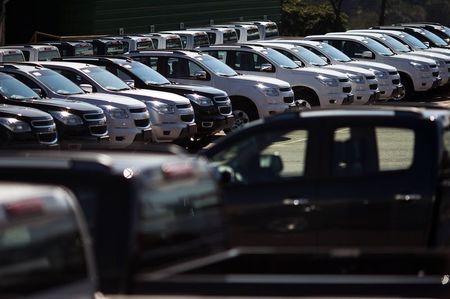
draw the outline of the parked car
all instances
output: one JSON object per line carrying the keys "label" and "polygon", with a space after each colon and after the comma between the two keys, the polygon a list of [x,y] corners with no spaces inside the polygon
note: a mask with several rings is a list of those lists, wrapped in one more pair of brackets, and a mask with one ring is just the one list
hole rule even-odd
{"label": "parked car", "polygon": [[[59,185],[69,189],[76,197],[86,218],[95,254],[99,290],[107,294],[125,293],[130,290],[130,275],[145,273],[148,269],[188,260],[201,255],[208,254],[224,247],[225,232],[223,228],[224,223],[216,181],[206,161],[172,148],[166,149],[158,147],[154,149],[147,149],[145,153],[130,153],[68,151],[52,152],[47,151],[4,153],[0,156],[0,177],[22,182],[34,182]],[[76,262],[76,255],[66,254],[61,262]],[[49,248],[41,247],[37,252],[53,253]],[[66,243],[69,251],[73,243]],[[4,256],[6,260],[12,257]]]}
{"label": "parked car", "polygon": [[188,28],[185,30],[192,31],[199,31],[206,32],[208,36],[209,41],[211,45],[228,44],[233,44],[238,42],[237,34],[235,29],[233,28],[225,28],[219,27],[221,28],[209,26],[211,27],[204,27]]}
{"label": "parked car", "polygon": [[410,34],[417,38],[430,47],[443,48],[450,48],[450,45],[446,41],[435,34],[425,29],[417,27],[394,26],[374,26],[369,29],[384,30],[393,30],[405,32]]}
{"label": "parked car", "polygon": [[58,137],[55,123],[51,115],[42,111],[37,109],[19,106],[3,104],[0,104],[0,146],[4,149],[9,149],[23,147],[29,148],[34,147],[52,147],[58,144]]}
{"label": "parked car", "polygon": [[17,49],[0,49],[0,62],[22,61],[25,61],[25,58],[22,51]]}
{"label": "parked car", "polygon": [[[197,133],[194,139],[198,146],[209,142],[210,136],[220,131],[229,129],[234,123],[234,117],[232,114],[232,109],[231,102],[228,96],[224,91],[214,88],[208,86],[172,84],[171,82],[147,65],[127,57],[82,57],[62,59],[65,61],[79,62],[96,65],[104,68],[123,80],[127,82],[131,81],[136,88],[170,92],[189,98],[194,110],[197,127]],[[151,65],[151,60],[146,62]]]}
{"label": "parked car", "polygon": [[175,34],[153,33],[149,33],[147,34],[142,34],[142,36],[151,38],[155,49],[183,49],[182,41],[181,40],[180,36]]}
{"label": "parked car", "polygon": [[127,147],[131,145],[135,142],[152,142],[152,132],[149,113],[144,103],[133,98],[117,95],[106,95],[93,93],[89,94],[85,93],[80,87],[59,73],[43,67],[38,64],[17,64],[3,64],[0,68],[0,72],[8,74],[17,79],[39,94],[42,98],[64,98],[77,101],[84,102],[94,105],[102,109],[105,115],[108,128],[108,134],[110,138],[109,146],[116,147]]}
{"label": "parked car", "polygon": [[400,26],[413,27],[422,28],[431,32],[443,39],[448,43],[450,43],[450,28],[438,23],[435,23],[420,22],[416,23],[404,23],[396,24],[394,25]]}
{"label": "parked car", "polygon": [[214,27],[218,27],[233,28],[236,30],[238,37],[238,43],[243,43],[247,42],[261,39],[261,37],[259,31],[258,26],[253,24],[217,24],[219,25],[214,25]]}
{"label": "parked car", "polygon": [[203,31],[181,30],[177,30],[179,31],[164,31],[160,33],[173,34],[175,34],[179,36],[180,36],[182,43],[183,49],[194,49],[198,47],[207,46],[211,45],[207,33]]}
{"label": "parked car", "polygon": [[374,72],[375,75],[378,82],[378,87],[380,91],[380,99],[383,100],[391,100],[389,99],[399,100],[403,98],[405,93],[404,88],[400,81],[400,76],[396,68],[388,64],[369,61],[356,60],[352,59],[342,52],[328,44],[316,41],[296,40],[283,40],[280,39],[272,41],[264,41],[264,43],[270,43],[274,42],[279,43],[283,43],[301,46],[317,55],[327,62],[334,65],[352,66],[365,68]]}
{"label": "parked car", "polygon": [[349,31],[341,34],[348,34],[358,36],[363,36],[368,37],[377,41],[388,48],[396,54],[405,54],[415,56],[424,57],[432,59],[436,61],[438,66],[440,76],[442,80],[441,84],[444,85],[449,83],[450,77],[450,55],[443,54],[439,53],[431,53],[427,51],[413,51],[405,45],[394,38],[388,35],[381,33],[371,32],[365,33],[357,32],[353,32]]}
{"label": "parked car", "polygon": [[200,50],[222,61],[235,70],[247,75],[258,75],[272,78],[276,78],[288,82],[292,88],[296,99],[303,99],[311,106],[319,106],[323,107],[337,105],[350,104],[354,102],[354,96],[352,93],[352,86],[347,75],[339,71],[306,67],[301,67],[284,55],[277,51],[270,48],[260,46],[248,45],[224,46],[212,46],[205,48],[200,48]]}
{"label": "parked car", "polygon": [[25,45],[15,45],[1,46],[0,49],[13,49],[22,51],[26,61],[46,61],[51,60],[54,58],[59,58],[60,54],[58,48],[54,46],[46,44],[27,44]]}
{"label": "parked car", "polygon": [[260,76],[239,75],[239,74],[222,62],[209,55],[195,51],[149,51],[133,52],[126,55],[152,67],[162,75],[170,80],[180,84],[197,84],[206,85],[224,90],[228,95],[231,101],[235,119],[235,123],[231,130],[236,130],[243,126],[245,123],[274,114],[281,113],[286,111],[299,109],[294,100],[294,95],[289,83],[273,78],[267,78]]}
{"label": "parked car", "polygon": [[47,185],[24,184],[0,182],[0,193],[0,287],[3,298],[55,298],[84,299],[93,298],[97,288],[96,273],[90,239],[82,213],[72,193],[66,189],[59,187]]}
{"label": "parked car", "polygon": [[92,44],[93,48],[93,54],[96,55],[120,55],[126,52],[127,51],[127,47],[125,43],[124,43],[120,40],[112,40],[104,38],[98,38],[100,39],[85,40],[81,40],[81,42],[86,42]]}
{"label": "parked car", "polygon": [[[49,113],[54,119],[57,129],[60,142],[64,147],[74,147],[78,148],[84,145],[93,144],[104,144],[109,142],[108,130],[105,116],[102,109],[90,104],[81,102],[55,98],[49,99],[42,98],[26,85],[11,76],[4,73],[0,73],[0,103],[35,108]],[[48,119],[42,126],[50,126],[54,123]],[[53,129],[48,129],[53,133]]]}
{"label": "parked car", "polygon": [[58,72],[72,81],[83,89],[88,92],[97,92],[103,94],[112,94],[130,97],[141,101],[145,103],[150,114],[150,119],[152,127],[153,138],[155,142],[168,142],[179,141],[189,139],[195,135],[197,131],[194,114],[192,106],[187,98],[172,93],[132,88],[116,76],[104,69],[94,65],[80,63],[56,61],[42,63],[43,66]]}
{"label": "parked car", "polygon": [[154,49],[153,40],[149,37],[140,36],[136,35],[121,35],[119,36],[110,36],[104,37],[104,39],[119,40],[125,45],[125,52],[139,50],[150,50]]}
{"label": "parked car", "polygon": [[57,47],[60,53],[61,57],[72,56],[81,56],[92,55],[94,54],[93,45],[90,43],[78,41],[49,41],[48,44]]}
{"label": "parked car", "polygon": [[437,87],[441,84],[442,80],[439,75],[439,71],[435,60],[422,57],[413,57],[403,54],[397,55],[387,48],[373,39],[365,37],[344,35],[318,35],[316,36],[309,36],[304,39],[319,41],[328,43],[352,58],[369,61],[379,62],[389,64],[397,68],[401,78],[401,82],[405,88],[405,99],[412,99],[415,92],[426,91]]}

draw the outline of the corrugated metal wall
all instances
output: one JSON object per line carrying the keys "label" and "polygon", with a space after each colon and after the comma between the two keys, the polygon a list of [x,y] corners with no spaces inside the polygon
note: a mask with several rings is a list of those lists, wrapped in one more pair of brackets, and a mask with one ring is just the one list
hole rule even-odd
{"label": "corrugated metal wall", "polygon": [[99,34],[104,34],[117,33],[120,28],[124,28],[125,33],[136,33],[149,32],[151,24],[155,26],[155,30],[179,29],[180,22],[184,23],[186,27],[191,26],[205,25],[209,24],[211,19],[216,23],[231,21],[238,21],[240,17],[245,20],[256,19],[263,19],[264,15],[269,19],[279,21],[281,12],[281,0],[242,0],[232,1],[221,0],[217,1],[193,0],[189,1],[181,0],[155,0],[151,1],[145,0],[123,1],[125,0],[95,0],[95,9],[94,33]]}

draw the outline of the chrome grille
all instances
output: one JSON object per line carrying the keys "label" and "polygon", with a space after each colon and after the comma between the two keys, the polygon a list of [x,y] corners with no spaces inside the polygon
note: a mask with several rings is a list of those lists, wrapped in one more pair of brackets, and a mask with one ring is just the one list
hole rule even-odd
{"label": "chrome grille", "polygon": [[226,96],[218,96],[213,98],[215,102],[221,103],[222,102],[226,102],[230,99]]}
{"label": "chrome grille", "polygon": [[55,124],[53,120],[38,120],[34,121],[31,121],[32,126],[36,128],[50,127],[55,125]]}
{"label": "chrome grille", "polygon": [[147,112],[147,108],[132,108],[134,109],[130,109],[130,113],[142,113]]}
{"label": "chrome grille", "polygon": [[88,121],[101,120],[105,117],[103,113],[88,113],[83,115],[84,119]]}
{"label": "chrome grille", "polygon": [[396,71],[394,72],[389,72],[389,75],[396,75],[399,73]]}
{"label": "chrome grille", "polygon": [[369,80],[374,80],[375,78],[375,76],[366,76],[366,79]]}
{"label": "chrome grille", "polygon": [[192,122],[194,119],[194,115],[192,114],[188,115],[181,115],[181,120],[184,122]]}
{"label": "chrome grille", "polygon": [[281,88],[279,89],[281,93],[282,92],[287,92],[291,91],[291,88],[289,87],[287,88]]}
{"label": "chrome grille", "polygon": [[339,82],[349,82],[349,79],[347,78],[343,79],[339,79]]}
{"label": "chrome grille", "polygon": [[175,106],[179,109],[186,109],[191,108],[191,105],[189,104],[179,104]]}

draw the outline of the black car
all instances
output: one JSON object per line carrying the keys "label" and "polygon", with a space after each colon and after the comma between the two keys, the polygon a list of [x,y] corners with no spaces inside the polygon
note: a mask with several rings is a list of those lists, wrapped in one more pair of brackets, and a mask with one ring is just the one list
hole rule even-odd
{"label": "black car", "polygon": [[82,40],[78,41],[81,42],[90,43],[93,47],[93,54],[96,55],[119,55],[124,54],[127,50],[127,45],[120,40],[104,39],[94,39],[90,40]]}
{"label": "black car", "polygon": [[103,143],[109,141],[108,131],[106,123],[106,117],[101,109],[91,104],[75,101],[51,98],[52,99],[44,99],[23,83],[9,75],[0,72],[0,103],[29,107],[41,110],[51,114],[55,121],[61,146],[79,147],[88,143]]}
{"label": "black car", "polygon": [[173,84],[168,80],[150,67],[140,62],[131,59],[127,57],[76,57],[72,58],[63,58],[64,61],[81,62],[104,67],[118,77],[127,82],[133,83],[136,88],[150,89],[174,93],[187,97],[191,102],[194,109],[198,132],[197,138],[203,139],[216,133],[222,130],[230,128],[234,123],[234,117],[231,113],[232,109],[230,100],[224,91],[214,88],[206,86]]}
{"label": "black car", "polygon": [[94,51],[93,50],[93,45],[90,43],[78,41],[52,41],[48,42],[45,42],[48,44],[57,47],[60,53],[61,57],[72,56],[80,56],[93,55]]}
{"label": "black car", "polygon": [[29,147],[52,147],[57,145],[58,137],[55,123],[51,115],[37,109],[12,105],[0,104],[0,147],[4,148]]}

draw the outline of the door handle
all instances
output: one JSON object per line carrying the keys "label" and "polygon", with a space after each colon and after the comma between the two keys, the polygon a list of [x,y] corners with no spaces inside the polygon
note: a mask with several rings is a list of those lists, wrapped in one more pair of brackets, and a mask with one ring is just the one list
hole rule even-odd
{"label": "door handle", "polygon": [[286,198],[288,199],[284,199],[282,203],[284,204],[282,205],[296,206],[300,206],[309,205],[310,201],[309,199],[305,198]]}
{"label": "door handle", "polygon": [[395,200],[397,201],[404,202],[417,201],[422,199],[422,196],[419,194],[396,194],[394,197]]}

